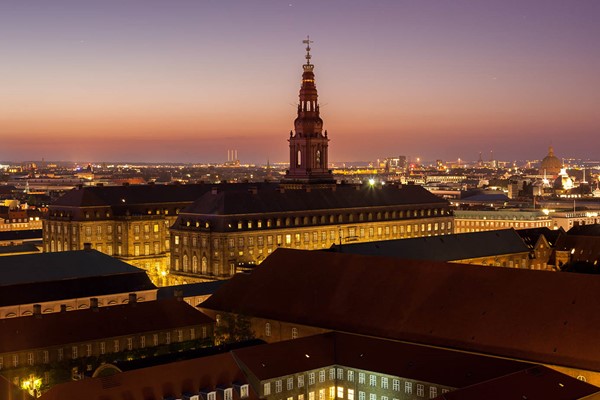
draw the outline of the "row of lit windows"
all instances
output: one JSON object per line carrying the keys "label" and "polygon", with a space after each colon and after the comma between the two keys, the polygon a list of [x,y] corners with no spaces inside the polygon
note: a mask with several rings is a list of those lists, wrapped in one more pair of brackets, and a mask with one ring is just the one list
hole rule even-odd
{"label": "row of lit windows", "polygon": [[[122,340],[116,339],[111,342],[102,341],[98,343],[98,354],[103,355],[111,350],[109,347],[112,343],[112,352],[115,353],[122,351],[130,351],[134,349],[134,337],[128,337],[124,344]],[[50,354],[48,349],[43,351],[35,353],[31,352],[26,353],[26,365],[32,365],[36,364],[36,354],[38,364],[48,364],[50,361]],[[93,345],[90,343],[80,346],[72,346],[70,349],[70,358],[75,359],[82,357],[91,357],[93,354]],[[19,354],[12,354],[12,356],[0,356],[0,370],[5,368],[4,361],[6,357],[11,362],[6,366],[15,368],[20,366],[20,359]],[[146,336],[141,335],[138,339],[137,348],[146,348]],[[57,360],[62,361],[65,356],[65,348],[56,349]],[[176,341],[181,343],[184,339],[184,331],[180,329],[176,331]],[[157,346],[160,344],[159,333],[152,334],[152,345]],[[171,344],[171,332],[165,332],[164,337],[163,344]],[[197,340],[195,328],[191,328],[189,340]],[[202,327],[201,338],[206,338],[208,334],[206,327]],[[121,346],[122,343],[126,346]]]}
{"label": "row of lit windows", "polygon": [[[160,223],[141,223],[132,225],[134,234],[139,235],[143,229],[144,234],[155,233],[160,233]],[[108,225],[104,226],[96,223],[93,227],[89,225],[84,228],[85,236],[90,236],[94,233],[100,237],[104,231],[110,236],[113,232],[113,225]],[[50,233],[58,232],[60,235],[63,231],[63,226],[60,224],[49,224]],[[76,236],[78,229],[78,225],[71,225],[71,233]],[[122,225],[117,223],[116,228],[117,235],[122,233]],[[68,233],[67,226],[64,226],[64,233]],[[164,221],[164,225],[168,225],[168,221]]]}
{"label": "row of lit windows", "polygon": [[[163,253],[160,247],[160,242],[154,242],[152,243],[134,243],[133,248],[133,256],[140,256],[159,255]],[[114,249],[113,244],[94,243],[92,247],[98,251],[110,255],[123,256],[121,255],[131,256],[131,254],[124,254],[122,244],[117,244],[115,252]],[[45,252],[54,252],[69,251],[69,246],[68,241],[59,241],[51,240],[45,244]],[[73,244],[70,250],[78,250],[78,244]],[[169,248],[169,241],[165,239],[165,247],[167,251]]]}
{"label": "row of lit windows", "polygon": [[[355,398],[355,390],[352,388],[345,388],[342,386],[330,386],[328,395],[326,398],[326,389],[318,390],[319,400],[345,399],[350,400],[366,400],[366,392],[362,391],[358,391],[358,399]],[[412,394],[415,388],[417,397],[425,397],[425,385],[420,383],[415,384],[410,381],[404,381],[404,385],[401,385],[400,379],[392,379],[392,390],[395,392],[403,392],[406,394]],[[285,380],[281,379],[275,381],[274,393],[281,393],[283,390],[283,384],[285,381],[287,391],[294,391],[294,381],[296,380],[296,387],[300,389],[305,386],[304,375],[298,375],[295,380],[294,377],[289,377]],[[344,368],[329,368],[329,380],[335,380],[337,370],[337,381],[344,380]],[[269,396],[272,392],[272,382],[267,382],[263,384],[263,392],[264,396]],[[380,389],[389,390],[389,378],[385,377],[380,377],[381,384]],[[430,385],[428,394],[431,399],[438,396],[438,388]],[[308,375],[308,385],[315,385],[316,373],[311,371]],[[318,372],[318,382],[321,383],[325,382],[326,373],[325,369]],[[377,376],[369,373],[370,386],[377,387]],[[350,383],[354,381],[354,371],[347,370],[347,379]],[[365,373],[359,372],[359,384],[364,383],[364,379]],[[308,400],[314,400],[315,391],[308,392]],[[378,400],[377,395],[373,393],[369,393],[369,400]],[[379,400],[389,400],[389,396],[380,396]],[[300,394],[297,400],[304,400],[304,395]],[[441,393],[446,393],[449,389],[442,389]],[[288,396],[288,400],[294,398]],[[361,376],[364,378],[361,383]]]}
{"label": "row of lit windows", "polygon": [[[386,226],[371,227],[367,228],[363,227],[350,227],[343,229],[325,231],[327,230],[308,232],[261,236],[250,236],[246,237],[242,236],[227,239],[227,247],[232,250],[237,246],[238,248],[258,246],[263,247],[266,241],[267,246],[272,246],[273,244],[282,245],[300,244],[302,242],[306,244],[311,242],[315,243],[328,241],[333,242],[342,239],[348,240],[362,238],[372,238],[376,236],[404,234],[433,232],[444,231],[447,229],[452,229],[452,221],[444,222]],[[208,244],[208,239],[202,236],[198,242],[198,236],[191,236],[191,247],[197,247],[200,242],[200,248],[206,248]],[[174,245],[179,245],[188,246],[190,243],[188,236],[173,235]],[[220,244],[220,239],[215,237],[213,244],[214,248],[219,248]]]}
{"label": "row of lit windows", "polygon": [[[347,214],[312,216],[279,218],[275,219],[238,221],[236,225],[238,230],[247,229],[257,229],[296,226],[307,226],[323,224],[363,222],[372,221],[392,220],[406,218],[413,218],[450,215],[450,210],[437,209],[430,209],[391,211],[372,213]],[[204,221],[182,218],[180,222],[180,226],[193,227],[201,227],[210,228],[210,222]],[[228,227],[233,228],[235,223],[229,223]]]}
{"label": "row of lit windows", "polygon": [[[131,215],[162,215],[179,214],[180,208],[171,209],[165,208],[157,208],[155,209],[135,210],[130,211]],[[89,219],[93,217],[97,219],[102,217],[109,218],[111,217],[111,212],[108,210],[101,211],[100,209],[95,211],[85,211],[84,214],[85,219]],[[52,217],[65,217],[70,218],[73,214],[67,211],[54,210],[48,214]],[[122,203],[126,203],[126,199],[122,199]]]}
{"label": "row of lit windows", "polygon": [[456,219],[456,225],[458,226],[497,227],[503,227],[510,228],[508,227],[523,228],[548,227],[551,225],[551,221],[535,222],[527,222],[505,221],[489,221],[467,220]]}

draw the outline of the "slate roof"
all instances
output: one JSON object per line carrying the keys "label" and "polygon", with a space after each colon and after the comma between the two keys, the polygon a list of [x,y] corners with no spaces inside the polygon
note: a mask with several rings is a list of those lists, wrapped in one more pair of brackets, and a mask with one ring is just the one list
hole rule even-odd
{"label": "slate roof", "polygon": [[168,300],[141,302],[107,307],[43,314],[39,317],[33,316],[0,319],[0,353],[4,353],[91,341],[114,337],[207,324],[212,324],[213,320],[193,307],[184,302],[172,299]]}
{"label": "slate roof", "polygon": [[99,206],[111,206],[136,205],[164,203],[192,202],[205,193],[215,187],[226,190],[259,186],[275,186],[272,184],[262,183],[244,184],[218,184],[198,183],[200,184],[146,185],[100,186],[89,186],[72,189],[54,202],[52,206],[86,207]]}
{"label": "slate roof", "polygon": [[94,250],[59,252],[8,256],[0,257],[0,306],[19,304],[27,304],[55,300],[94,296],[117,293],[126,293],[157,288],[152,283],[144,271],[117,259]]}
{"label": "slate roof", "polygon": [[532,364],[467,353],[357,335],[333,332],[292,340],[234,350],[235,357],[246,366],[260,380],[271,379],[305,371],[336,365],[344,367],[364,370],[457,388],[464,387],[529,368]]}
{"label": "slate roof", "polygon": [[[54,386],[40,397],[40,400],[84,399],[93,400],[160,400],[172,398],[181,399],[184,393],[195,394],[206,390],[210,391],[222,387],[231,387],[232,383],[243,384],[248,383],[244,374],[229,352],[212,356],[193,359],[119,373],[111,376],[85,379],[66,383]],[[250,385],[248,400],[258,400],[258,397]],[[233,390],[233,400],[240,400],[239,393]]]}
{"label": "slate roof", "polygon": [[499,230],[426,237],[390,240],[373,242],[346,244],[339,246],[333,245],[331,250],[343,253],[393,257],[406,259],[421,260],[455,261],[499,255],[529,252],[529,248],[524,243],[514,229]]}
{"label": "slate roof", "polygon": [[587,224],[585,225],[578,225],[573,227],[567,231],[567,235],[572,236],[593,236],[600,237],[600,224]]}
{"label": "slate roof", "polygon": [[167,298],[171,298],[175,296],[175,291],[179,290],[182,291],[183,297],[201,296],[206,295],[211,295],[220,287],[227,281],[225,280],[218,280],[216,281],[204,282],[170,286],[163,287],[159,287],[157,293],[157,298],[160,299]]}
{"label": "slate roof", "polygon": [[337,185],[335,190],[327,189],[301,190],[287,189],[283,191],[276,190],[238,191],[229,191],[207,192],[190,206],[183,210],[181,214],[225,215],[242,214],[252,214],[303,211],[310,210],[325,210],[355,208],[396,206],[420,204],[447,205],[447,201],[436,196],[420,186],[415,185],[393,186],[386,186],[382,188],[373,188],[364,186],[344,185]]}
{"label": "slate roof", "polygon": [[34,244],[30,242],[26,242],[26,243],[18,245],[11,245],[3,246],[5,245],[0,246],[0,254],[5,254],[28,253],[41,253],[40,249]]}
{"label": "slate roof", "polygon": [[31,230],[24,230],[4,231],[0,231],[0,242],[7,241],[16,241],[42,239],[42,229],[33,229]]}
{"label": "slate roof", "polygon": [[561,228],[557,230],[552,230],[547,227],[540,227],[538,228],[520,229],[516,231],[523,241],[529,248],[533,250],[539,239],[543,235],[548,242],[551,248],[555,246],[559,237],[566,232]]}
{"label": "slate roof", "polygon": [[554,370],[543,366],[535,366],[530,368],[461,389],[449,392],[435,398],[439,400],[495,400],[518,399],[568,400],[600,398],[599,391],[597,387]]}
{"label": "slate roof", "polygon": [[600,329],[600,276],[505,268],[488,268],[460,264],[285,249],[279,248],[250,274],[234,276],[199,307],[207,309],[228,311],[263,318],[405,341],[458,349],[557,365],[600,371],[600,346],[582,346],[581,343],[593,343]]}

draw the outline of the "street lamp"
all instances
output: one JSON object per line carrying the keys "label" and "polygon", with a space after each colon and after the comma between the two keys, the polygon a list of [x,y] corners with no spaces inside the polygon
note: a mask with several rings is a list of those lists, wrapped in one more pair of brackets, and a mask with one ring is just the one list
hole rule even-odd
{"label": "street lamp", "polygon": [[40,390],[42,382],[41,378],[37,377],[33,375],[30,375],[29,379],[22,380],[21,383],[21,389],[26,390],[27,390],[30,395],[34,397],[39,397],[40,395],[39,388]]}

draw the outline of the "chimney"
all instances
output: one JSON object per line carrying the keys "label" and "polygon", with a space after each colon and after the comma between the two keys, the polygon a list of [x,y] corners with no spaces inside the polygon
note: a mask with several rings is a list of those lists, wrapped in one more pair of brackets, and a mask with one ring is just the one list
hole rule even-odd
{"label": "chimney", "polygon": [[41,305],[39,304],[34,304],[33,307],[33,315],[37,318],[41,318],[42,314],[41,309]]}
{"label": "chimney", "polygon": [[83,244],[85,245],[83,246],[85,251],[91,251],[92,249],[92,244],[87,242]]}
{"label": "chimney", "polygon": [[218,193],[218,189],[217,187],[213,187],[211,190],[211,194],[216,195]]}
{"label": "chimney", "polygon": [[60,307],[60,312],[63,313],[67,311],[67,307],[66,304],[61,304]]}
{"label": "chimney", "polygon": [[135,293],[130,293],[129,296],[129,304],[135,304],[137,301],[137,294]]}
{"label": "chimney", "polygon": [[98,298],[90,298],[90,307],[94,312],[98,312],[99,305],[98,300]]}
{"label": "chimney", "polygon": [[183,290],[181,289],[175,289],[174,292],[174,297],[179,301],[183,301]]}

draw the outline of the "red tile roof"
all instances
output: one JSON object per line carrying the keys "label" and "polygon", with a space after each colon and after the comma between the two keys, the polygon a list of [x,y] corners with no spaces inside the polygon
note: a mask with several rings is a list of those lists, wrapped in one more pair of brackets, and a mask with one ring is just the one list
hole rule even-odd
{"label": "red tile roof", "polygon": [[561,400],[590,399],[588,396],[596,394],[593,398],[598,398],[599,388],[543,366],[536,366],[531,368],[455,391],[450,392],[436,398],[440,400],[504,400],[508,399],[537,400]]}
{"label": "red tile roof", "polygon": [[143,302],[105,307],[101,307],[96,310],[90,309],[44,314],[40,317],[32,316],[0,319],[0,353],[5,353],[96,340],[106,338],[192,326],[212,323],[212,319],[186,303],[175,299]]}
{"label": "red tile roof", "polygon": [[[162,400],[169,397],[180,398],[185,393],[197,394],[203,390],[213,391],[218,387],[232,387],[232,383],[247,384],[246,378],[229,353],[172,363],[120,373],[105,377],[92,378],[74,382],[70,382],[54,386],[42,396],[40,400],[77,400],[81,399],[90,400]],[[248,400],[258,400],[257,396],[250,385]],[[239,396],[234,389],[233,394],[233,400],[240,400]]]}
{"label": "red tile roof", "polygon": [[600,347],[580,345],[594,342],[600,329],[600,276],[474,266],[440,262],[409,260],[284,249],[278,249],[249,275],[235,276],[200,306],[207,309],[229,311],[258,317],[380,337],[466,350],[538,362],[600,371]]}
{"label": "red tile roof", "polygon": [[531,364],[414,344],[336,332],[331,332],[325,334],[241,349],[233,351],[235,357],[248,367],[258,379],[264,380],[335,365],[375,372],[456,388],[464,387],[530,368]]}

